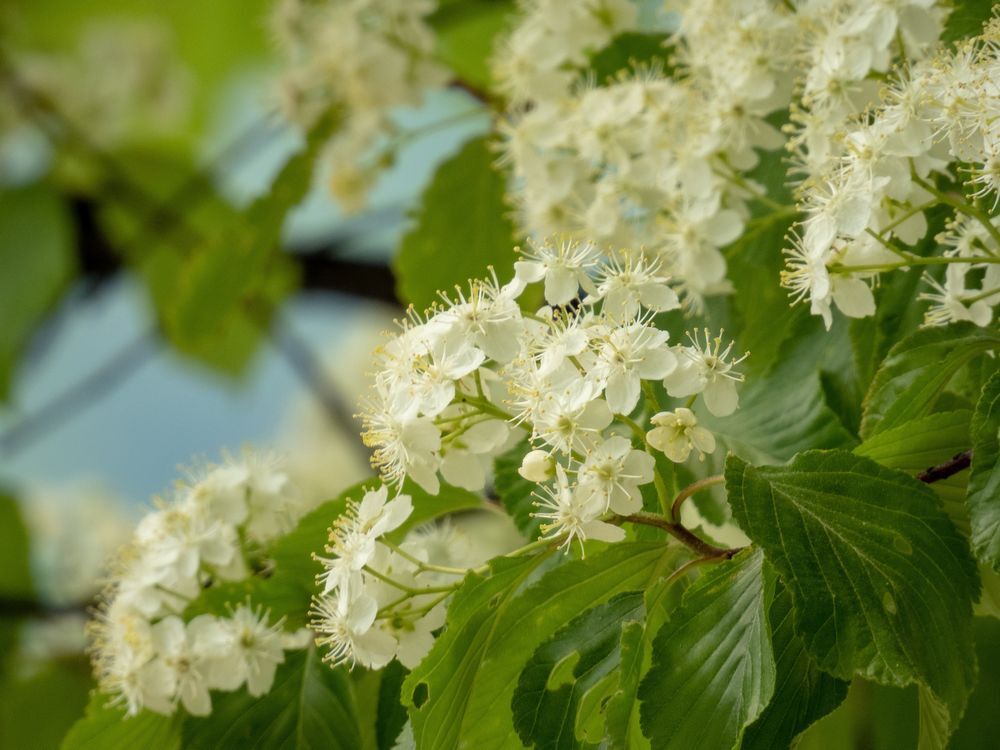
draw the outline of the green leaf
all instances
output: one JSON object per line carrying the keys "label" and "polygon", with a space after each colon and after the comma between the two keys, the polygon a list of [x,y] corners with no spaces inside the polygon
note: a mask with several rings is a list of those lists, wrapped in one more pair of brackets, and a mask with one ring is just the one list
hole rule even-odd
{"label": "green leaf", "polygon": [[486,90],[492,89],[493,82],[490,62],[494,54],[495,39],[503,32],[516,9],[515,3],[510,0],[462,0],[461,2],[445,3],[428,19],[436,34],[439,59],[446,65],[464,82]]}
{"label": "green leaf", "polygon": [[59,748],[66,732],[84,713],[91,684],[90,665],[82,654],[76,657],[63,656],[32,665],[31,670],[13,670],[0,685],[0,748],[29,748],[33,750],[46,750]]}
{"label": "green leaf", "polygon": [[523,457],[530,448],[530,443],[526,438],[513,448],[495,459],[494,488],[496,493],[507,512],[513,519],[518,529],[529,538],[537,538],[539,534],[540,521],[531,515],[535,510],[534,497],[537,487],[535,483],[523,478],[518,472]]}
{"label": "green leaf", "polygon": [[764,750],[791,746],[795,738],[820,718],[828,714],[842,703],[847,694],[848,683],[819,670],[808,656],[803,641],[794,633],[792,599],[788,589],[781,587],[769,605],[768,614],[772,647],[776,664],[776,688],[771,702],[755,722],[748,727],[741,746],[742,750]]}
{"label": "green leaf", "polygon": [[941,35],[941,42],[953,42],[981,34],[985,23],[991,18],[995,5],[993,0],[958,0],[951,11]]}
{"label": "green leaf", "polygon": [[608,45],[591,56],[588,71],[600,85],[615,81],[620,75],[655,66],[669,76],[674,68],[670,63],[670,51],[665,45],[667,37],[661,34],[638,32],[625,32],[615,37]]}
{"label": "green leaf", "polygon": [[985,384],[974,414],[972,424],[972,440],[973,450],[971,471],[969,475],[967,505],[970,518],[972,547],[978,559],[982,562],[992,566],[994,570],[1000,572],[1000,371]]}
{"label": "green leaf", "polygon": [[849,447],[855,440],[826,402],[817,366],[824,356],[822,349],[826,342],[811,334],[816,329],[816,322],[806,320],[794,329],[799,333],[786,340],[780,349],[775,364],[765,373],[751,376],[741,390],[739,410],[724,418],[716,418],[703,409],[699,410],[699,419],[729,446],[734,453],[749,460],[761,462],[781,462],[789,459],[797,452],[811,448]]}
{"label": "green leaf", "polygon": [[466,711],[477,666],[489,645],[498,618],[509,606],[518,589],[543,561],[542,556],[541,557],[499,558],[491,562],[489,576],[469,574],[449,604],[446,628],[428,655],[403,683],[402,700],[408,710],[419,747],[444,749],[458,746],[460,727]]}
{"label": "green leaf", "polygon": [[547,556],[494,560],[490,578],[470,574],[450,605],[446,629],[430,653],[404,682],[403,701],[408,706],[418,748],[446,749],[467,746],[483,750],[522,747],[513,728],[510,706],[520,672],[535,649],[556,631],[586,609],[606,601],[619,592],[642,589],[656,581],[677,556],[673,549],[661,543],[633,543],[623,542],[581,560],[569,561],[555,568],[521,593],[518,589]]}
{"label": "green leaf", "polygon": [[51,187],[42,184],[0,190],[0,317],[0,402],[7,398],[14,368],[32,333],[59,297],[76,271],[73,224],[65,203]]}
{"label": "green leaf", "polygon": [[726,480],[735,519],[755,543],[761,546],[791,592],[795,611],[795,629],[820,668],[844,680],[856,674],[889,685],[923,684],[948,709],[952,728],[961,715],[975,676],[975,660],[972,652],[971,603],[978,597],[978,577],[966,543],[940,508],[932,490],[910,476],[842,451],[811,451],[799,455],[787,466],[752,467],[734,456],[727,461]]}
{"label": "green leaf", "polygon": [[[783,246],[792,219],[774,213],[753,221],[739,239],[726,248],[725,253],[735,291],[732,300],[737,328],[733,332],[738,348],[752,352],[745,365],[750,373],[763,373],[774,366],[781,346],[806,313],[804,306],[791,306],[786,290],[777,283],[784,261],[777,249]],[[773,158],[773,162],[781,163],[779,158]]]}
{"label": "green leaf", "polygon": [[951,739],[950,750],[978,750],[983,747],[984,738],[995,738],[1000,736],[1000,713],[997,709],[997,698],[1000,694],[1000,621],[990,618],[976,618],[974,623],[977,659],[979,666],[979,674],[976,687],[971,696],[961,722]]}
{"label": "green leaf", "polygon": [[210,716],[203,718],[188,717],[183,727],[183,747],[187,750],[242,750],[280,748],[284,750],[356,750],[361,744],[350,678],[344,669],[332,669],[322,662],[315,645],[303,651],[286,652],[286,662],[278,668],[271,691],[256,699],[243,690],[227,693],[213,693],[213,709]]}
{"label": "green leaf", "polygon": [[658,632],[653,643],[653,664],[640,686],[642,730],[657,750],[673,748],[722,750],[737,746],[745,727],[757,718],[768,703],[775,688],[775,665],[770,647],[765,609],[774,580],[765,574],[763,554],[758,550],[746,550],[730,560],[710,567],[686,592],[681,607]]}
{"label": "green leaf", "polygon": [[0,599],[31,601],[35,595],[30,562],[30,541],[18,503],[14,498],[0,493]]}
{"label": "green leaf", "polygon": [[[972,412],[967,409],[926,415],[875,434],[854,449],[855,454],[868,457],[885,466],[902,470],[914,475],[948,460],[971,445],[969,431]],[[937,481],[930,485],[941,501],[952,522],[965,534],[969,534],[969,519],[965,501],[968,472],[960,472],[950,477]]]}
{"label": "green leaf", "polygon": [[[164,314],[167,333],[180,349],[238,374],[248,363],[269,323],[272,313],[297,285],[293,264],[281,251],[280,240],[285,216],[302,201],[310,187],[320,151],[337,125],[340,115],[335,113],[321,118],[308,134],[304,147],[284,165],[266,194],[256,200],[217,235],[210,236],[184,266],[176,292]],[[225,344],[225,357],[218,357],[219,344]],[[242,344],[242,350],[234,351],[230,342]]]}
{"label": "green leaf", "polygon": [[922,268],[917,268],[886,275],[874,292],[876,299],[876,311],[874,315],[850,321],[849,326],[852,352],[860,382],[865,390],[869,387],[880,363],[885,357],[893,344],[919,327],[922,320],[922,308],[914,303],[922,276]]}
{"label": "green leaf", "polygon": [[379,750],[390,750],[395,744],[407,720],[406,710],[401,701],[401,692],[402,684],[409,672],[398,661],[394,660],[382,671],[379,687],[376,721],[376,737]]}
{"label": "green leaf", "polygon": [[515,255],[513,248],[514,227],[507,217],[508,209],[504,203],[505,178],[494,166],[495,157],[485,136],[470,140],[456,155],[442,164],[425,190],[412,227],[404,237],[394,263],[400,298],[422,309],[437,300],[439,290],[451,291],[455,285],[464,285],[470,278],[482,278],[487,266],[493,266],[500,281],[512,278]]}
{"label": "green leaf", "polygon": [[169,717],[143,710],[135,716],[126,718],[123,710],[108,705],[109,697],[94,690],[91,695],[85,716],[74,724],[63,741],[61,750],[133,750],[137,748],[155,748],[159,750],[178,750],[182,747],[181,736],[182,717],[178,714]]}
{"label": "green leaf", "polygon": [[931,414],[904,422],[898,426],[878,432],[861,443],[853,452],[857,455],[867,457],[887,467],[914,473],[920,472],[949,458],[970,446],[969,428],[972,412],[965,409]]}
{"label": "green leaf", "polygon": [[1000,348],[1000,333],[994,328],[981,328],[969,323],[964,322],[942,327],[920,329],[895,345],[880,366],[865,397],[861,431],[862,437],[866,439],[874,434],[930,413],[938,398],[958,371],[978,355]]}
{"label": "green leaf", "polygon": [[602,725],[600,735],[590,741],[600,741],[603,736],[603,722],[599,712],[580,710],[588,694],[607,694],[609,682],[616,686],[622,628],[630,622],[640,621],[645,613],[642,592],[625,592],[598,606],[587,610],[558,631],[535,651],[521,673],[511,706],[515,728],[524,743],[537,748],[576,748],[581,737],[576,729],[581,719],[596,717]]}
{"label": "green leaf", "polygon": [[646,654],[646,629],[641,622],[632,621],[623,624],[619,649],[620,653],[619,683],[617,689],[608,701],[606,709],[606,723],[609,745],[612,750],[631,750],[636,747],[644,750],[650,745],[640,731],[637,697]]}

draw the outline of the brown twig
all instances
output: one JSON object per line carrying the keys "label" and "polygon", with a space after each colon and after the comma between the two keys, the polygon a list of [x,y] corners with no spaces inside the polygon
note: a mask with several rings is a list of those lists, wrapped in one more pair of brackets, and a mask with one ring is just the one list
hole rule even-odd
{"label": "brown twig", "polygon": [[694,534],[681,524],[675,523],[657,515],[645,513],[638,513],[622,517],[626,522],[650,526],[662,529],[702,556],[709,558],[729,559],[739,552],[741,548],[729,549],[717,547],[706,542]]}
{"label": "brown twig", "polygon": [[972,458],[973,451],[970,449],[957,454],[947,461],[937,465],[929,467],[924,471],[918,474],[917,477],[921,482],[928,483],[936,482],[947,478],[965,469],[970,467]]}

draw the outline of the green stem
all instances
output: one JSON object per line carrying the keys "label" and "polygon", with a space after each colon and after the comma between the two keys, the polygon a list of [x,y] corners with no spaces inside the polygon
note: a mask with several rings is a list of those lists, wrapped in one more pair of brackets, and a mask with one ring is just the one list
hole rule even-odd
{"label": "green stem", "polygon": [[930,181],[920,178],[913,169],[911,175],[913,180],[919,185],[936,197],[940,201],[973,218],[978,220],[998,245],[1000,245],[1000,229],[993,225],[991,218],[986,212],[967,201],[957,198],[940,190]]}
{"label": "green stem", "polygon": [[476,396],[471,396],[464,394],[460,394],[456,396],[459,402],[468,404],[477,408],[483,413],[490,414],[506,421],[513,421],[515,417],[501,409],[484,398]]}
{"label": "green stem", "polygon": [[633,434],[643,445],[647,445],[646,434],[642,427],[629,417],[625,415],[618,414],[614,417],[630,428]]}
{"label": "green stem", "polygon": [[[520,557],[540,549],[548,547],[547,554],[558,547],[559,539],[549,539],[539,539],[512,551],[503,556],[506,558],[513,558]],[[484,564],[470,571],[478,575],[481,575],[489,571],[489,562]]]}
{"label": "green stem", "polygon": [[875,233],[872,229],[866,228],[866,232],[886,248],[898,256],[906,260],[920,257],[898,248],[891,242],[885,238],[880,234]]}
{"label": "green stem", "polygon": [[990,297],[1000,293],[1000,287],[998,287],[993,289],[985,291],[979,294],[971,296],[964,296],[960,299],[963,303],[970,304]]}
{"label": "green stem", "polygon": [[850,265],[830,264],[829,271],[836,273],[845,273],[874,271],[879,272],[914,266],[922,266],[945,265],[956,263],[971,263],[975,264],[984,263],[992,264],[1000,263],[1000,258],[988,258],[978,257],[974,258],[964,257],[951,257],[937,256],[929,257],[913,256],[908,260],[895,263]]}
{"label": "green stem", "polygon": [[643,391],[653,410],[654,414],[663,411],[654,387],[652,381],[646,380],[642,380],[641,383]]}
{"label": "green stem", "polygon": [[368,566],[365,566],[364,571],[391,586],[412,596],[449,591],[454,591],[461,582],[457,582],[453,585],[445,586],[417,588],[407,586],[379,572]]}
{"label": "green stem", "polygon": [[913,216],[937,205],[939,201],[935,200],[912,207],[903,214],[898,217],[888,224],[881,228],[879,235],[884,236],[886,232],[890,231]]}
{"label": "green stem", "polygon": [[749,193],[753,199],[771,208],[775,211],[785,211],[791,209],[794,211],[794,207],[777,202],[751,185],[729,165],[727,161],[722,159],[730,173],[722,175],[728,180]]}
{"label": "green stem", "polygon": [[434,564],[423,561],[407,552],[399,546],[382,537],[381,543],[422,570],[426,571],[443,573],[453,575],[465,576],[469,571],[469,569],[444,566]]}

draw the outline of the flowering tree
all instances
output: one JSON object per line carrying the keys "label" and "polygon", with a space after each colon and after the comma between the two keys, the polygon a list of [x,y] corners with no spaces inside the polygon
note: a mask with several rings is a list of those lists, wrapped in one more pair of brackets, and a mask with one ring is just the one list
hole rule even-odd
{"label": "flowering tree", "polygon": [[864,704],[865,690],[911,687],[871,721],[894,722],[921,748],[982,747],[998,685],[994,618],[1000,617],[1000,332],[993,318],[1000,294],[1000,27],[990,3],[923,0],[707,0],[658,4],[616,0],[493,2],[413,0],[281,0],[273,16],[273,32],[286,63],[278,89],[283,112],[307,132],[305,149],[279,174],[272,192],[245,211],[229,239],[240,264],[197,261],[180,296],[151,290],[178,348],[203,358],[214,348],[206,289],[219,315],[241,315],[248,294],[271,311],[292,286],[285,256],[270,254],[284,217],[320,164],[342,206],[356,211],[408,136],[393,115],[442,85],[459,87],[491,125],[438,168],[394,262],[399,290],[411,305],[376,352],[359,438],[371,451],[373,478],[320,505],[301,496],[279,458],[251,452],[196,469],[140,523],[116,560],[90,627],[97,691],[63,747],[685,748],[771,748],[824,740],[843,702]]}

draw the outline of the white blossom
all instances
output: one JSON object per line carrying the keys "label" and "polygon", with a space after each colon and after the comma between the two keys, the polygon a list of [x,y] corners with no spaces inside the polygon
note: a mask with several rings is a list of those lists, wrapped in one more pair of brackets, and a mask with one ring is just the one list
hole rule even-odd
{"label": "white blossom", "polygon": [[659,412],[649,420],[655,427],[647,433],[647,440],[651,446],[665,453],[670,460],[679,463],[686,461],[692,449],[698,451],[701,455],[713,453],[717,444],[711,432],[697,423],[697,418],[691,410],[684,407],[678,407],[674,412]]}

